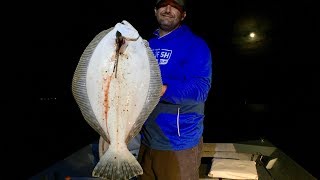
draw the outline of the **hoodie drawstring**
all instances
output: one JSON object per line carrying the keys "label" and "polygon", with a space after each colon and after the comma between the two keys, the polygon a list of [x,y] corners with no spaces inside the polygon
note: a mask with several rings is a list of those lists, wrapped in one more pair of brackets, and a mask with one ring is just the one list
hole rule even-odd
{"label": "hoodie drawstring", "polygon": [[178,108],[177,117],[177,126],[178,136],[180,136],[180,132],[179,123],[179,115],[180,111],[179,113],[180,109],[181,108]]}

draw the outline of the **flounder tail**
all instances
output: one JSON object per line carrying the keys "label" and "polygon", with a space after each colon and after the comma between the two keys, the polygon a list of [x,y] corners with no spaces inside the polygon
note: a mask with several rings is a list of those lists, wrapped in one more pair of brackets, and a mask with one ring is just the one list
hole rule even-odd
{"label": "flounder tail", "polygon": [[115,151],[111,149],[108,149],[104,155],[100,158],[100,160],[93,170],[92,175],[93,177],[97,177],[106,179],[115,180],[127,180],[132,178],[133,177],[143,174],[143,172],[142,168],[139,163],[129,150],[127,149],[123,151]]}

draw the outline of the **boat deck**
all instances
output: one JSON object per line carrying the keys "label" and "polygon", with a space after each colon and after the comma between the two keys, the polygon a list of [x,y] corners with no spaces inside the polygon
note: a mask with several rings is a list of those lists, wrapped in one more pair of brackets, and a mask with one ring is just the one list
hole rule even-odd
{"label": "boat deck", "polygon": [[[250,141],[235,143],[204,143],[202,154],[202,163],[200,167],[199,179],[204,180],[211,180],[215,179],[208,176],[211,166],[213,157],[222,156],[228,156],[228,158],[248,160],[256,161],[256,167],[259,180],[269,180],[278,179],[285,180],[293,179],[316,180],[312,175],[283,152],[271,144],[270,142],[258,140],[256,141]],[[72,180],[97,180],[100,179],[91,177],[91,173],[94,167],[95,161],[94,163],[95,158],[92,152],[92,148],[93,144],[89,144],[73,154],[32,177],[28,180],[63,180],[67,177],[71,177]],[[271,169],[266,168],[267,163],[263,161],[265,157],[271,158],[277,158]]]}

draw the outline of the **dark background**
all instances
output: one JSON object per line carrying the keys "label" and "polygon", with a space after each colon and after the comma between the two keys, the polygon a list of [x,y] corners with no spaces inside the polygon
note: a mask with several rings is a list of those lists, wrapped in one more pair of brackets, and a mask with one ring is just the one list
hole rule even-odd
{"label": "dark background", "polygon": [[[317,177],[316,167],[312,165],[316,154],[316,140],[319,103],[319,58],[317,54],[318,47],[316,25],[316,10],[313,1],[282,2],[266,1],[212,1],[198,0],[188,3],[187,18],[185,22],[199,35],[207,41],[213,56],[213,85],[207,102],[204,135],[205,142],[234,142],[247,140],[266,139],[278,147],[312,174]],[[98,135],[84,120],[71,94],[71,82],[74,70],[84,49],[95,35],[123,20],[129,21],[139,32],[142,37],[148,39],[157,26],[153,10],[154,1],[140,0],[138,1],[121,1],[109,3],[109,1],[68,3],[59,1],[28,4],[26,16],[26,20],[20,33],[28,37],[28,42],[23,42],[23,46],[29,53],[24,59],[27,63],[28,73],[19,77],[28,84],[25,92],[29,98],[22,103],[23,109],[15,113],[21,116],[19,126],[19,138],[13,142],[20,145],[17,151],[23,154],[23,174],[29,177],[34,175],[97,139]],[[253,42],[248,41],[248,34],[253,29],[261,38]]]}

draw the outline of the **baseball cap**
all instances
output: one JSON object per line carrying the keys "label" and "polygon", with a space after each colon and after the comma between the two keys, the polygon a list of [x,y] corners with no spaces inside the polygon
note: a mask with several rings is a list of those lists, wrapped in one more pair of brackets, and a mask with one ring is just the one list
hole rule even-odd
{"label": "baseball cap", "polygon": [[185,10],[185,0],[157,0],[156,3],[156,9],[161,8],[159,7],[163,7],[169,5],[170,5],[174,7],[180,11],[180,12],[184,12]]}

